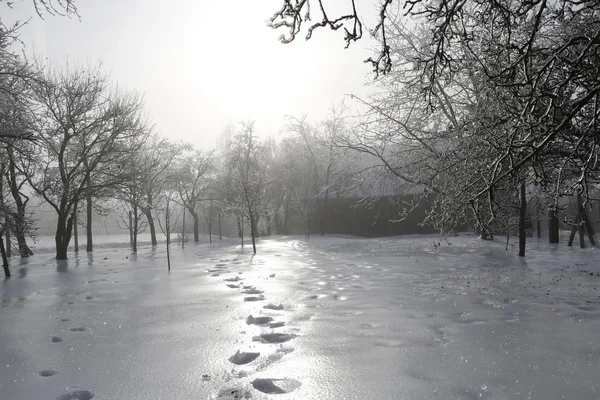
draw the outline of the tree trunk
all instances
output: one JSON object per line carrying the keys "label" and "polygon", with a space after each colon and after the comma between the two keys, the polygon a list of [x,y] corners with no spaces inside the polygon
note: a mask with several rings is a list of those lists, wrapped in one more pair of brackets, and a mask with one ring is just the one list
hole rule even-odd
{"label": "tree trunk", "polygon": [[139,215],[137,208],[137,207],[134,206],[134,210],[133,235],[133,252],[137,254],[137,237],[138,233]]}
{"label": "tree trunk", "polygon": [[218,220],[219,236],[219,240],[222,240],[222,235],[221,218],[221,213],[218,213]]}
{"label": "tree trunk", "polygon": [[152,214],[151,213],[151,209],[142,209],[142,211],[146,217],[150,230],[151,238],[151,244],[153,247],[157,246],[156,228],[155,225]]}
{"label": "tree trunk", "polygon": [[527,207],[526,196],[525,185],[523,182],[520,186],[520,193],[519,216],[519,256],[524,258],[526,247],[526,211]]}
{"label": "tree trunk", "polygon": [[[10,277],[10,271],[8,265],[8,258],[4,244],[2,236],[4,233],[4,229],[0,229],[0,249],[2,258],[4,273],[5,271],[5,277]],[[3,178],[5,166],[4,162],[0,166],[0,209],[3,209],[5,207],[4,198]],[[7,222],[3,228],[8,228],[8,224]]]}
{"label": "tree trunk", "polygon": [[199,242],[199,217],[197,212],[190,212],[191,216],[192,215],[194,222],[193,228],[194,230],[194,242],[197,243]]}
{"label": "tree trunk", "polygon": [[165,218],[165,222],[166,242],[167,259],[168,263],[168,271],[170,271],[170,253],[169,249],[170,245],[170,222],[169,207],[169,203],[167,199]]}
{"label": "tree trunk", "polygon": [[540,220],[541,213],[539,201],[539,195],[536,194],[536,225],[537,237],[538,239],[541,238],[541,218]]}
{"label": "tree trunk", "polygon": [[209,237],[209,243],[212,244],[212,214],[210,214],[209,217],[208,225]]}
{"label": "tree trunk", "polygon": [[185,205],[183,208],[183,213],[182,230],[181,239],[182,245],[181,243],[182,250],[185,246],[185,213],[186,215]]}
{"label": "tree trunk", "polygon": [[151,238],[151,242],[152,246],[157,246],[158,242],[157,244],[156,230],[153,218],[151,212],[152,212],[153,204],[153,199],[151,194],[150,193],[147,197],[148,203],[148,207],[145,209],[143,211],[146,216],[150,230]]}
{"label": "tree trunk", "polygon": [[57,223],[57,227],[55,236],[56,254],[56,259],[61,260],[66,260],[67,256],[68,248],[71,237],[73,224],[72,216],[68,217],[63,214],[59,214]]}
{"label": "tree trunk", "polygon": [[26,205],[29,199],[25,196],[25,203],[19,192],[19,188],[17,184],[17,178],[12,147],[9,147],[8,152],[9,159],[8,172],[10,190],[16,206],[15,225],[15,236],[17,240],[20,255],[23,259],[33,254],[32,250],[28,247],[25,236],[26,232]]}
{"label": "tree trunk", "polygon": [[585,228],[587,232],[590,243],[592,247],[596,247],[595,231],[589,219],[589,216],[585,208],[582,208],[582,217]]}
{"label": "tree trunk", "polygon": [[265,212],[265,218],[267,226],[266,236],[271,236],[272,234],[272,227],[270,214],[267,212]]}
{"label": "tree trunk", "polygon": [[134,204],[133,207],[133,212],[132,214],[130,210],[130,215],[133,219],[133,223],[130,222],[131,230],[131,235],[132,251],[133,253],[137,253],[137,238],[139,227],[139,219],[140,217],[139,210],[136,204]]}
{"label": "tree trunk", "polygon": [[252,216],[251,226],[253,222],[253,227],[254,237],[256,238],[260,237],[260,234],[258,230],[258,222],[260,217],[257,217],[256,214],[252,214],[253,218]]}
{"label": "tree trunk", "polygon": [[584,209],[579,192],[577,192],[576,197],[577,204],[578,210],[579,234],[580,242],[580,248],[585,248],[585,228],[584,213]]}
{"label": "tree trunk", "polygon": [[253,253],[256,254],[255,234],[255,224],[254,217],[250,209],[249,210],[250,226],[251,230],[251,234],[253,250]]}
{"label": "tree trunk", "polygon": [[279,215],[279,212],[275,212],[273,220],[274,220],[274,222],[276,233],[281,235],[282,234],[281,223]]}
{"label": "tree trunk", "polygon": [[283,227],[282,232],[283,234],[288,235],[289,233],[289,225],[290,217],[289,208],[289,204],[286,204],[285,208],[284,209],[284,215],[282,229]]}
{"label": "tree trunk", "polygon": [[72,213],[73,217],[73,229],[74,249],[75,253],[78,253],[79,244],[78,239],[77,215],[77,203],[75,203],[74,208]]}
{"label": "tree trunk", "polygon": [[238,231],[238,237],[241,238],[241,245],[242,249],[244,247],[243,232],[243,214],[240,214],[236,219]]}
{"label": "tree trunk", "polygon": [[2,236],[2,232],[0,230],[0,251],[2,260],[3,268],[5,275],[6,278],[9,278],[11,276],[8,262],[8,258],[6,252]]}
{"label": "tree trunk", "polygon": [[88,194],[86,204],[87,210],[86,233],[86,252],[93,252],[92,224],[92,214],[93,208],[92,199],[91,195]]}
{"label": "tree trunk", "polygon": [[128,218],[129,234],[130,244],[130,248],[134,253],[133,248],[134,250],[133,241],[133,225],[132,210],[128,211]]}
{"label": "tree trunk", "polygon": [[567,245],[570,247],[572,246],[573,242],[574,239],[577,232],[577,226],[573,226],[569,237]]}
{"label": "tree trunk", "polygon": [[6,256],[10,258],[12,256],[11,251],[11,247],[10,226],[10,217],[7,212],[5,216],[5,232],[4,230],[5,238],[5,248]]}
{"label": "tree trunk", "polygon": [[559,243],[559,223],[558,218],[556,214],[556,210],[552,209],[549,209],[549,243],[553,244],[555,243]]}
{"label": "tree trunk", "polygon": [[328,203],[329,187],[329,183],[331,167],[331,163],[329,163],[326,172],[326,176],[325,189],[323,205],[323,213],[320,222],[320,230],[321,235],[325,235],[328,219]]}

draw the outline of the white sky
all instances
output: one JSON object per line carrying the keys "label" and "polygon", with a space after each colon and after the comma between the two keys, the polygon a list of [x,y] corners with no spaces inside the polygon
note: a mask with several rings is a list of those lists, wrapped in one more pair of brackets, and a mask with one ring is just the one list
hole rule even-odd
{"label": "white sky", "polygon": [[[275,135],[280,131],[285,114],[300,115],[306,113],[310,119],[318,121],[326,118],[330,105],[341,100],[344,94],[365,94],[364,81],[372,77],[369,66],[361,62],[372,54],[366,28],[365,39],[344,50],[343,31],[332,32],[328,29],[318,29],[308,43],[304,39],[305,31],[293,44],[283,45],[277,39],[282,32],[267,28],[265,21],[281,6],[281,0],[216,0],[206,1],[182,0],[177,2],[153,0],[76,0],[81,20],[49,16],[43,21],[35,15],[32,0],[15,3],[13,11],[2,6],[3,15],[16,19],[32,19],[20,32],[28,53],[42,54],[59,67],[67,62],[88,64],[102,60],[105,69],[120,86],[141,91],[145,94],[147,109],[159,132],[175,140],[183,139],[205,148],[214,146],[216,139],[226,124],[249,119],[256,120],[257,133],[262,136]],[[368,19],[374,15],[375,2],[364,0],[358,11]]]}

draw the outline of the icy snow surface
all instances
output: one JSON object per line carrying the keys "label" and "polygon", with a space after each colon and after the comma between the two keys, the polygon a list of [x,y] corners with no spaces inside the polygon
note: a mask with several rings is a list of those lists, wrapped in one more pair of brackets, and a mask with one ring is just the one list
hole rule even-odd
{"label": "icy snow surface", "polygon": [[434,235],[377,239],[311,237],[309,241],[296,237],[261,239],[256,257],[231,241],[187,247],[184,251],[173,248],[172,271],[167,273],[164,248],[142,249],[136,257],[122,249],[104,250],[58,262],[46,253],[27,260],[12,259],[13,277],[0,283],[0,400],[213,399],[596,399],[600,397],[600,253],[595,249],[556,247],[536,242],[530,243],[526,260],[519,259],[513,246],[505,253],[503,242],[484,242],[469,236],[450,237],[451,246]]}

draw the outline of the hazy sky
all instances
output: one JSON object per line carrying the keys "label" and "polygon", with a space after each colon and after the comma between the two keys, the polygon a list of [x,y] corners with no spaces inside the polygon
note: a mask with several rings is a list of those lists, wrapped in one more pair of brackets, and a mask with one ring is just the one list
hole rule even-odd
{"label": "hazy sky", "polygon": [[[312,39],[306,43],[303,35],[291,44],[283,45],[277,39],[282,32],[266,28],[265,20],[281,5],[281,0],[214,0],[210,1],[182,0],[177,2],[152,0],[76,0],[81,19],[48,16],[44,21],[35,15],[32,0],[24,0],[11,11],[3,6],[3,14],[11,19],[32,17],[30,23],[20,31],[28,53],[42,54],[57,66],[69,63],[93,63],[101,60],[114,81],[127,88],[139,90],[145,94],[148,111],[159,132],[174,139],[185,139],[201,147],[212,147],[225,124],[250,119],[256,120],[257,133],[262,136],[278,134],[285,114],[300,115],[306,113],[311,120],[323,120],[332,103],[340,101],[345,93],[365,94],[364,79],[371,77],[369,66],[361,62],[371,54],[369,48],[374,45],[364,40],[344,50],[343,33],[322,29],[315,31]],[[360,5],[366,17],[374,14],[374,2],[366,0]]]}

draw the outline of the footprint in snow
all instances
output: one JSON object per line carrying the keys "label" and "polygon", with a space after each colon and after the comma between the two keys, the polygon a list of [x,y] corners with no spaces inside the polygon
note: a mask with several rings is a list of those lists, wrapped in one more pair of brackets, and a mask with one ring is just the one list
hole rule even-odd
{"label": "footprint in snow", "polygon": [[264,325],[273,321],[273,318],[264,316],[254,317],[251,315],[246,319],[246,323],[249,325],[253,324],[254,325]]}
{"label": "footprint in snow", "polygon": [[256,341],[264,343],[283,343],[293,339],[297,336],[293,334],[275,333],[265,333],[258,336],[253,337],[253,341]]}
{"label": "footprint in snow", "polygon": [[53,370],[43,370],[37,373],[43,377],[50,377],[55,375],[59,373],[58,372]]}
{"label": "footprint in snow", "polygon": [[597,308],[592,306],[582,306],[578,307],[575,307],[580,310],[589,312],[596,311]]}
{"label": "footprint in snow", "polygon": [[217,395],[216,400],[233,400],[250,399],[251,397],[250,393],[241,389],[231,388],[227,388],[220,391]]}
{"label": "footprint in snow", "polygon": [[256,288],[250,288],[245,290],[241,293],[248,294],[260,294],[264,293],[263,291]]}
{"label": "footprint in snow", "polygon": [[88,296],[90,295],[86,296],[85,297],[86,300],[90,300],[93,299],[93,296]]}
{"label": "footprint in snow", "polygon": [[77,390],[72,392],[61,395],[56,398],[56,400],[88,400],[92,399],[95,395],[90,391],[86,390]]}
{"label": "footprint in snow", "polygon": [[229,282],[237,282],[243,280],[238,276],[234,277],[236,278],[230,278],[224,279],[224,281]]}
{"label": "footprint in snow", "polygon": [[69,330],[73,332],[82,332],[86,330],[86,328],[82,327],[78,327],[74,328],[70,328]]}
{"label": "footprint in snow", "polygon": [[264,309],[277,310],[283,310],[284,308],[285,307],[281,304],[277,305],[270,303],[263,307]]}
{"label": "footprint in snow", "polygon": [[253,361],[260,356],[260,353],[256,352],[241,352],[238,350],[233,356],[229,358],[229,361],[234,364],[238,365],[242,365],[247,364]]}
{"label": "footprint in snow", "polygon": [[267,394],[281,394],[290,393],[302,385],[299,381],[292,379],[273,379],[269,378],[265,379],[259,379],[255,379],[252,383],[252,385],[255,389]]}
{"label": "footprint in snow", "polygon": [[231,284],[229,284],[225,285],[230,288],[235,289],[240,287],[239,285]]}
{"label": "footprint in snow", "polygon": [[273,278],[277,275],[273,273],[273,274],[268,275],[270,276],[268,277]]}
{"label": "footprint in snow", "polygon": [[294,351],[294,347],[280,347],[274,351],[276,352],[271,354],[267,357],[267,362],[272,363],[281,360],[285,355],[290,353]]}
{"label": "footprint in snow", "polygon": [[67,322],[72,320],[69,318],[64,318],[60,320],[62,321],[60,322]]}
{"label": "footprint in snow", "polygon": [[219,264],[214,265],[217,267],[224,267],[228,264],[223,263],[219,263]]}
{"label": "footprint in snow", "polygon": [[276,328],[280,327],[285,326],[285,322],[281,321],[277,322],[274,322],[269,324],[269,327],[273,329]]}
{"label": "footprint in snow", "polygon": [[52,336],[51,338],[51,342],[54,343],[58,343],[63,341],[63,339],[57,336]]}
{"label": "footprint in snow", "polygon": [[267,298],[263,295],[258,295],[260,296],[249,296],[244,298],[244,301],[247,302],[252,302],[265,300]]}

